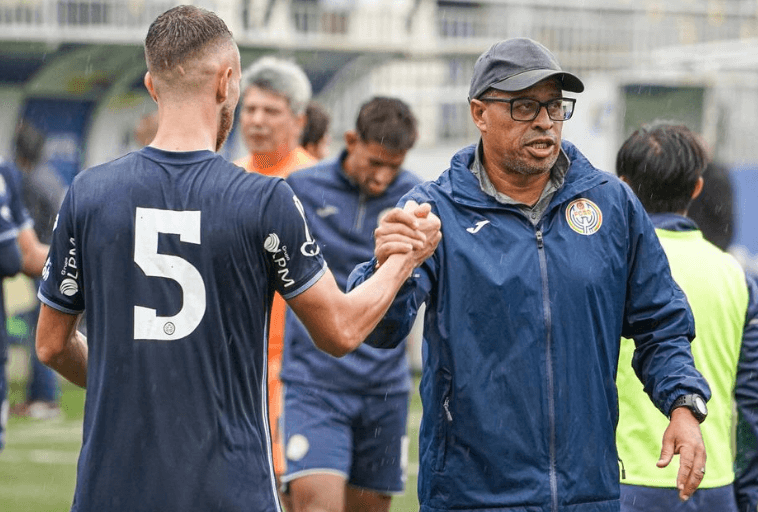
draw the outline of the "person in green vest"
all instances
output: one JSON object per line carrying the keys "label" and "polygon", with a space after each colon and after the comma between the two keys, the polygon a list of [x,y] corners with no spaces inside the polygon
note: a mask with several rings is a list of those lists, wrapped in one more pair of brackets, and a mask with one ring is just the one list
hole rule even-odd
{"label": "person in green vest", "polygon": [[621,512],[689,511],[718,512],[745,512],[743,499],[738,507],[735,492],[733,413],[735,401],[753,433],[757,432],[758,376],[758,283],[746,274],[734,258],[705,239],[693,220],[687,217],[688,208],[704,187],[702,175],[708,161],[708,156],[698,137],[685,126],[656,121],[634,132],[623,144],[617,155],[616,172],[634,191],[650,216],[669,261],[674,279],[686,294],[695,318],[696,336],[691,345],[696,365],[710,385],[712,396],[706,407],[704,399],[696,395],[684,395],[674,402],[669,415],[678,407],[688,407],[702,424],[701,429],[708,455],[707,471],[697,492],[686,502],[680,502],[675,484],[676,466],[657,467],[661,454],[661,437],[669,421],[652,406],[631,366],[634,348],[633,340],[622,339],[617,380],[619,395],[619,421],[616,434],[621,470]]}

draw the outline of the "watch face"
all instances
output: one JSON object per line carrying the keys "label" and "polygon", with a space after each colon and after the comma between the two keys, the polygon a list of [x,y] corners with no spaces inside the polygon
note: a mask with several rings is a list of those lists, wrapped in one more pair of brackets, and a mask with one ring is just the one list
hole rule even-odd
{"label": "watch face", "polygon": [[701,396],[696,396],[694,399],[694,404],[697,409],[701,414],[706,415],[707,413],[707,409],[705,401]]}

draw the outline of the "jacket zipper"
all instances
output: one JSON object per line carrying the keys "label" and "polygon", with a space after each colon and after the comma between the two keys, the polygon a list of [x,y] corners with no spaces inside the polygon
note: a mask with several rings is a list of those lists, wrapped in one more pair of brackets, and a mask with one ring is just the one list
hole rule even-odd
{"label": "jacket zipper", "polygon": [[364,193],[360,191],[358,201],[358,206],[354,226],[354,231],[359,231],[362,227],[363,222],[365,217],[366,209],[366,197]]}
{"label": "jacket zipper", "polygon": [[546,366],[548,385],[549,443],[549,478],[551,493],[551,511],[558,512],[558,498],[556,464],[556,431],[553,364],[551,353],[551,326],[552,322],[549,295],[547,265],[542,231],[539,227],[536,232],[536,237],[542,280],[543,304],[543,310],[546,332]]}

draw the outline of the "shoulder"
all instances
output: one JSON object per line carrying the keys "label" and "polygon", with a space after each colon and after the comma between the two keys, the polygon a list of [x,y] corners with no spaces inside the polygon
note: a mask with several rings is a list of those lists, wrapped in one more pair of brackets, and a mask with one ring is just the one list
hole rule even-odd
{"label": "shoulder", "polygon": [[299,192],[307,192],[315,188],[326,186],[331,186],[339,180],[338,174],[342,164],[337,160],[327,160],[315,164],[295,171],[286,177],[286,182],[294,189]]}

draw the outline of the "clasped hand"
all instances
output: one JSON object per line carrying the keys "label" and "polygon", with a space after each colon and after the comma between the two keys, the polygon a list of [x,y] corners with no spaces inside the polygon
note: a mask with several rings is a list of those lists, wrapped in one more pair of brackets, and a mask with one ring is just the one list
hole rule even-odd
{"label": "clasped hand", "polygon": [[413,259],[413,268],[417,267],[432,255],[442,237],[440,229],[441,225],[440,219],[431,211],[431,206],[427,203],[418,204],[414,201],[408,201],[403,208],[394,208],[381,218],[378,228],[374,232],[376,242],[375,253],[379,267],[393,254],[403,254]]}

